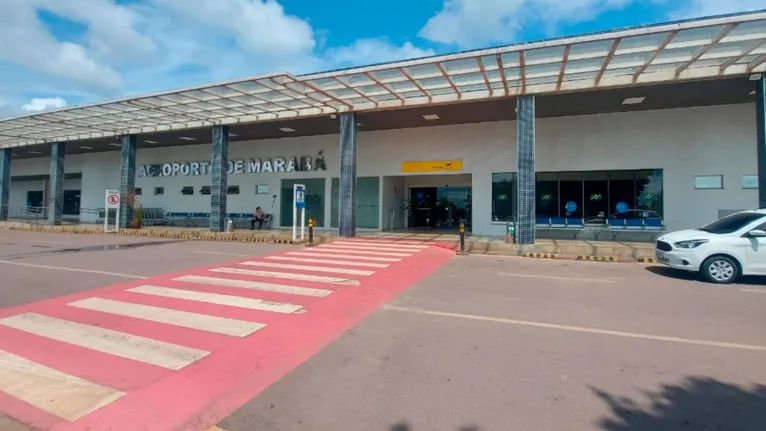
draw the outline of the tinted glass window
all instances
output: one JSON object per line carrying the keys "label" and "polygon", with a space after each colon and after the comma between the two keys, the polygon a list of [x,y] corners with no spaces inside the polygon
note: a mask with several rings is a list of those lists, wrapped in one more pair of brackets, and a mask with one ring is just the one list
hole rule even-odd
{"label": "tinted glass window", "polygon": [[701,228],[699,230],[716,234],[726,234],[735,232],[756,221],[763,219],[764,215],[756,213],[739,213],[720,219]]}

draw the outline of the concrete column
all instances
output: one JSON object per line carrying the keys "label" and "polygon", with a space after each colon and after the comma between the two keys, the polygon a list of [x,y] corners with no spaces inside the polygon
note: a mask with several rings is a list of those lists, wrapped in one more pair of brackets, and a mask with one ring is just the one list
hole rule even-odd
{"label": "concrete column", "polygon": [[64,173],[65,153],[66,143],[61,142],[51,144],[50,176],[47,207],[48,205],[48,225],[59,225],[62,223],[63,211]]}
{"label": "concrete column", "polygon": [[535,96],[519,96],[517,100],[517,226],[516,234],[518,244],[525,245],[535,244],[535,204],[536,200],[535,183]]}
{"label": "concrete column", "polygon": [[356,113],[343,113],[340,118],[340,162],[339,195],[339,237],[355,237],[356,218],[355,216],[357,197],[357,142],[358,122]]}
{"label": "concrete column", "polygon": [[758,200],[759,208],[766,208],[766,73],[762,73],[757,83],[756,94],[757,131],[756,136],[758,164]]}
{"label": "concrete column", "polygon": [[122,229],[127,228],[129,224],[133,219],[133,202],[135,195],[136,162],[137,144],[137,135],[128,135],[121,138],[121,167],[120,190],[120,214],[119,227]]}
{"label": "concrete column", "polygon": [[211,198],[210,219],[210,232],[223,232],[226,230],[227,206],[227,187],[228,165],[229,127],[224,125],[222,126],[214,126],[212,132]]}
{"label": "concrete column", "polygon": [[8,218],[10,213],[9,208],[11,174],[11,166],[12,150],[9,148],[0,149],[0,221],[6,221]]}

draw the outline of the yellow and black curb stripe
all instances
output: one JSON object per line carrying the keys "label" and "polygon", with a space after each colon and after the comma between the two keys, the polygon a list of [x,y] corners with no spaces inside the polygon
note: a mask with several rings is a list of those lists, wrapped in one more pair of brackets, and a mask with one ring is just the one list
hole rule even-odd
{"label": "yellow and black curb stripe", "polygon": [[527,252],[522,254],[523,257],[531,258],[544,259],[558,259],[559,255],[558,254],[550,253],[539,253]]}
{"label": "yellow and black curb stripe", "polygon": [[638,263],[653,264],[655,264],[659,262],[654,258],[638,258]]}
{"label": "yellow and black curb stripe", "polygon": [[577,256],[576,260],[583,261],[587,261],[608,262],[620,262],[619,257],[615,256],[599,256],[585,255]]}

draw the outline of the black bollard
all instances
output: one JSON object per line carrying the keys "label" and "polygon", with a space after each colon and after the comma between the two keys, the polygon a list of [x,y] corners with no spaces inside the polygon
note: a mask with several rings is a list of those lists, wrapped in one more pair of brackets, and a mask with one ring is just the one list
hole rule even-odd
{"label": "black bollard", "polygon": [[460,240],[460,250],[456,253],[459,255],[466,255],[470,254],[465,251],[465,224],[461,222],[459,226]]}
{"label": "black bollard", "polygon": [[315,246],[314,241],[314,232],[313,234],[314,220],[311,218],[309,218],[308,223],[308,231],[309,241],[307,245],[308,247],[312,247]]}

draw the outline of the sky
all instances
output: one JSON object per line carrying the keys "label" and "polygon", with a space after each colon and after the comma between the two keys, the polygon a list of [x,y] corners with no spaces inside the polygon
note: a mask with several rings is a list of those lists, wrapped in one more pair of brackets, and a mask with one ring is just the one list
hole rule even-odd
{"label": "sky", "polygon": [[0,0],[0,117],[16,115],[281,70],[299,74],[454,52],[464,50],[703,16],[766,8],[762,0],[391,0],[384,1],[327,0]]}

